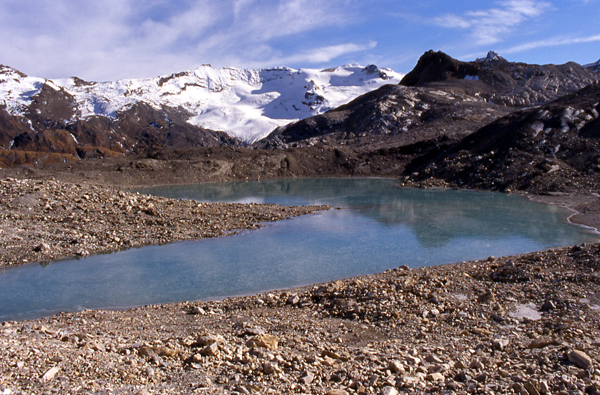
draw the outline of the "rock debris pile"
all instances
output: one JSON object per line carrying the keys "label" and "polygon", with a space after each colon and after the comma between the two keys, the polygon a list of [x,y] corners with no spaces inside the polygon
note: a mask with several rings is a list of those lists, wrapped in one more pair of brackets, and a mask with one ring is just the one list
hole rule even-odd
{"label": "rock debris pile", "polygon": [[201,203],[194,201],[162,198],[121,191],[113,188],[81,184],[73,184],[52,180],[39,180],[6,178],[0,181],[0,267],[12,266],[25,263],[49,260],[72,256],[83,256],[99,252],[106,252],[145,245],[222,236],[237,230],[259,228],[261,223],[279,220],[327,209],[327,206],[305,207],[286,207],[269,204],[247,204]]}
{"label": "rock debris pile", "polygon": [[217,394],[402,394],[425,393],[464,394],[596,394],[600,386],[599,362],[600,330],[598,326],[600,307],[600,244],[579,246],[508,257],[419,269],[399,268],[378,274],[297,289],[223,300],[147,306],[124,311],[88,311],[62,314],[33,321],[7,322],[0,327],[0,392],[14,394],[70,393],[157,394],[180,393]]}

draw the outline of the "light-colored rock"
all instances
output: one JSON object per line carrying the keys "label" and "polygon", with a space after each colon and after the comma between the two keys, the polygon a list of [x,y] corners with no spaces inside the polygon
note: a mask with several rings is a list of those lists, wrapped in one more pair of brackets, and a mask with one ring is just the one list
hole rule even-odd
{"label": "light-colored rock", "polygon": [[47,371],[42,375],[41,380],[44,382],[48,382],[52,380],[60,370],[59,366],[55,366]]}
{"label": "light-colored rock", "polygon": [[394,360],[392,361],[390,361],[388,365],[388,370],[389,368],[390,372],[395,374],[402,373],[405,371],[405,368],[400,361]]}
{"label": "light-colored rock", "polygon": [[509,342],[509,340],[503,337],[500,337],[492,340],[492,348],[493,350],[502,351],[508,346]]}
{"label": "light-colored rock", "polygon": [[349,395],[347,391],[340,389],[331,389],[325,394],[328,395]]}
{"label": "light-colored rock", "polygon": [[255,347],[259,347],[266,348],[272,350],[276,350],[278,347],[278,342],[279,340],[277,336],[267,334],[263,334],[250,339],[246,344],[249,348]]}
{"label": "light-colored rock", "polygon": [[315,377],[313,373],[309,371],[307,371],[299,378],[299,382],[302,384],[308,385],[308,384],[312,383]]}
{"label": "light-colored rock", "polygon": [[444,381],[444,375],[440,373],[431,373],[426,376],[426,380],[435,382],[436,381]]}
{"label": "light-colored rock", "polygon": [[203,347],[208,346],[214,344],[219,344],[224,343],[224,337],[220,335],[211,334],[209,335],[203,335],[198,337],[196,341],[198,345]]}
{"label": "light-colored rock", "polygon": [[393,387],[389,386],[386,386],[381,390],[380,395],[398,395],[398,391]]}

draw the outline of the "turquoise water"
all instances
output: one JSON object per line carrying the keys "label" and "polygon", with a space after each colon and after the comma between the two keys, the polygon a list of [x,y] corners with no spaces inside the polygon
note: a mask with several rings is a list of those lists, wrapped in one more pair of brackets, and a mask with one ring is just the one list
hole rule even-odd
{"label": "turquoise water", "polygon": [[570,212],[557,207],[532,203],[518,196],[470,191],[401,189],[391,179],[300,179],[274,181],[207,184],[147,189],[142,192],[164,196],[209,201],[275,203],[291,205],[328,204],[338,209],[269,224],[260,229],[221,238],[146,247],[115,253],[58,261],[48,265],[32,264],[0,271],[0,321],[34,318],[62,311],[104,308],[122,308],[140,305],[241,295],[281,288],[286,288],[382,271],[404,265],[417,267],[526,252],[557,246],[598,241],[598,235],[586,229],[568,224],[566,220]]}

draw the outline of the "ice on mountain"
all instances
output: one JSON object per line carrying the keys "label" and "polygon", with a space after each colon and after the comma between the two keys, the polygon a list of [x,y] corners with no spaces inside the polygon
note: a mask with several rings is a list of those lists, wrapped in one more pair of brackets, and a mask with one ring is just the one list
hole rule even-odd
{"label": "ice on mountain", "polygon": [[118,111],[122,111],[140,101],[160,110],[164,106],[183,109],[191,114],[188,122],[197,126],[222,131],[249,142],[264,137],[277,127],[308,117],[320,114],[330,109],[346,103],[363,94],[389,83],[398,83],[403,76],[388,69],[380,69],[374,65],[363,67],[353,64],[326,70],[308,69],[297,70],[285,67],[257,70],[230,68],[214,68],[209,65],[203,65],[193,70],[150,79],[128,79],[110,82],[90,83],[74,78],[52,80],[30,77],[9,68],[0,68],[0,98],[4,100],[8,111],[15,115],[22,115],[31,101],[45,83],[58,90],[63,89],[75,99],[77,107],[75,113],[84,118],[98,115],[116,117]]}

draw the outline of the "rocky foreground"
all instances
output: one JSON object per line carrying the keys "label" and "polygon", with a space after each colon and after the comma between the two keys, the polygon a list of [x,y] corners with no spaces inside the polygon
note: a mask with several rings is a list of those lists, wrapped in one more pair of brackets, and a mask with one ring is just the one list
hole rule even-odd
{"label": "rocky foreground", "polygon": [[600,274],[600,244],[571,247],[516,256],[412,270],[402,267],[376,275],[350,279],[299,289],[217,301],[148,306],[124,311],[90,311],[67,313],[32,321],[2,323],[0,330],[0,394],[92,393],[97,394],[275,394],[292,393],[315,394],[396,394],[400,393],[489,394],[597,394],[600,387],[600,375],[596,369],[600,361]]}
{"label": "rocky foreground", "polygon": [[270,204],[248,204],[200,203],[193,201],[162,198],[120,191],[114,188],[83,184],[75,184],[53,180],[42,180],[5,178],[0,180],[0,267],[13,266],[29,262],[37,262],[75,256],[84,256],[92,253],[107,252],[146,245],[221,236],[243,229],[259,228],[261,223],[274,221],[324,210],[327,206],[303,207],[287,207]]}

